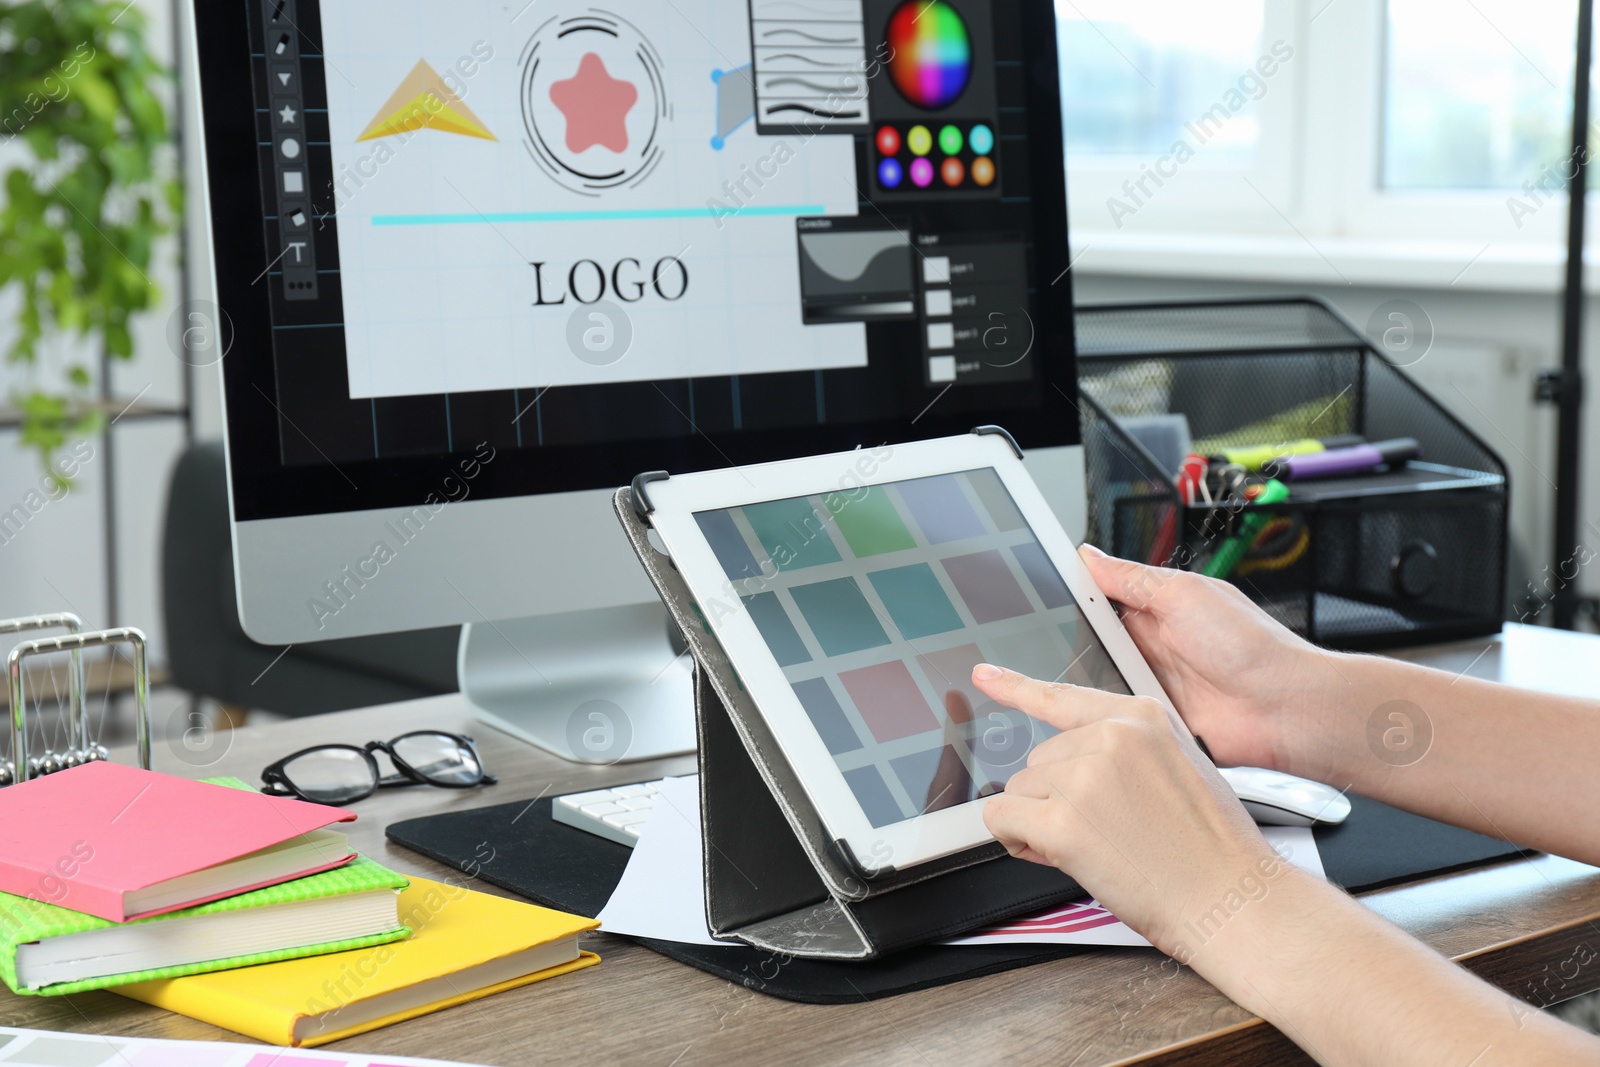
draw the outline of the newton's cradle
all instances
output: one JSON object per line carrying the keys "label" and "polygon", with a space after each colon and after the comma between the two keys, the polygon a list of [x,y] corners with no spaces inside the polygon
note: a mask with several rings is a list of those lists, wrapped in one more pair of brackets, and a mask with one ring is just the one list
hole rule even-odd
{"label": "newton's cradle", "polygon": [[[0,787],[81,765],[108,759],[107,748],[92,737],[86,704],[82,651],[102,647],[131,646],[135,674],[136,742],[139,767],[151,769],[151,752],[146,640],[141,630],[129,627],[84,632],[81,618],[72,612],[0,620],[0,635],[57,629],[68,631],[65,635],[31,639],[15,646],[7,657],[11,714],[11,746],[9,758],[0,760]],[[29,751],[28,697],[24,669],[25,662],[32,657],[57,653],[67,653],[67,713],[59,744],[48,739],[37,754]],[[41,722],[40,739],[45,737]]]}

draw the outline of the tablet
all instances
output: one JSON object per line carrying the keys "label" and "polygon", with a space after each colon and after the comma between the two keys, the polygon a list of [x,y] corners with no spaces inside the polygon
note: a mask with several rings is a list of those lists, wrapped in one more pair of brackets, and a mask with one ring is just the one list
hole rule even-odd
{"label": "tablet", "polygon": [[654,527],[830,835],[845,842],[865,871],[904,868],[992,842],[982,820],[983,798],[1000,790],[1053,729],[984,697],[969,681],[973,666],[986,660],[1036,677],[1159,699],[1180,731],[1182,722],[1024,467],[1009,434],[977,431],[958,437],[672,477],[644,485]]}

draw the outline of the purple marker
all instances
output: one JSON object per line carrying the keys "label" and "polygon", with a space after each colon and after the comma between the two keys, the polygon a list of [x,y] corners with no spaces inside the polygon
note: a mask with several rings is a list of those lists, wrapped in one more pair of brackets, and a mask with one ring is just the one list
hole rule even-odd
{"label": "purple marker", "polygon": [[1414,438],[1401,438],[1385,441],[1328,450],[1324,452],[1284,457],[1278,461],[1283,471],[1279,477],[1289,481],[1298,481],[1369,472],[1383,466],[1397,467],[1421,456],[1420,444]]}

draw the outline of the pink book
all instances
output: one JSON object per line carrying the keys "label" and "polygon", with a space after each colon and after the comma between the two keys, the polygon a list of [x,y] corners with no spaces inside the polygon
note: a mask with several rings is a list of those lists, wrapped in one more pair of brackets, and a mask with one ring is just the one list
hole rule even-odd
{"label": "pink book", "polygon": [[326,829],[333,823],[353,820],[355,815],[343,809],[192,780],[109,762],[96,762],[0,789],[0,891],[120,922],[181,909],[344,865],[353,858],[344,834]]}

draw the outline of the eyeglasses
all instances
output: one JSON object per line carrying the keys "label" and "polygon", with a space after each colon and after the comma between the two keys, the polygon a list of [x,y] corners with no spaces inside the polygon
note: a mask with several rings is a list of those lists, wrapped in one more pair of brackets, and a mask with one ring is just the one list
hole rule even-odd
{"label": "eyeglasses", "polygon": [[[377,789],[422,784],[458,789],[497,784],[497,779],[484,771],[472,738],[438,731],[414,731],[385,742],[375,741],[362,746],[338,744],[321,745],[301,750],[267,767],[262,773],[263,793],[280,796],[295,796],[311,802],[335,805],[346,805],[370,797]],[[382,777],[374,753],[382,751],[389,757],[399,774]]]}

